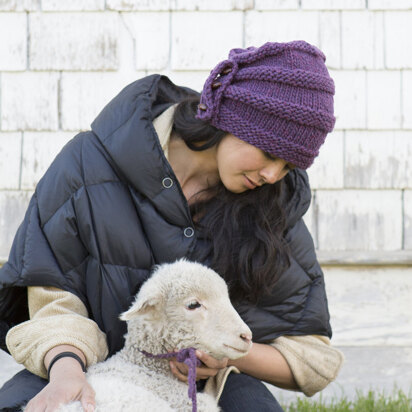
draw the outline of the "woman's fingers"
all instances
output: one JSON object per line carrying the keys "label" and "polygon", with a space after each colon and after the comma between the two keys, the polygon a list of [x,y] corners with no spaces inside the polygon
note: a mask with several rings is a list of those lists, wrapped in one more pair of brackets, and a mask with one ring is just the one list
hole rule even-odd
{"label": "woman's fingers", "polygon": [[[171,370],[174,376],[181,381],[186,382],[188,381],[187,373],[183,373],[179,370],[177,366],[178,362],[176,361],[171,360],[169,363]],[[186,366],[185,364],[182,365]]]}
{"label": "woman's fingers", "polygon": [[210,368],[215,369],[221,369],[226,367],[228,362],[228,358],[224,358],[220,360],[217,359],[206,353],[199,350],[196,351],[196,356],[200,359],[203,364]]}
{"label": "woman's fingers", "polygon": [[83,372],[79,373],[75,371],[67,369],[61,371],[57,368],[52,380],[28,403],[25,412],[55,412],[58,408],[60,404],[66,404],[72,401],[80,400],[84,412],[91,412],[95,410],[95,392],[91,386],[87,381]]}
{"label": "woman's fingers", "polygon": [[84,388],[82,392],[81,399],[80,399],[84,412],[93,412],[95,409],[95,392],[91,386],[87,383]]}
{"label": "woman's fingers", "polygon": [[[219,371],[221,369],[226,367],[228,362],[228,358],[226,358],[219,360],[205,353],[200,351],[196,351],[197,357],[201,360],[203,364],[196,368],[196,379],[206,379],[215,376]],[[174,357],[169,363],[173,374],[175,376],[180,380],[186,382],[188,381],[188,366],[184,363],[177,362]]]}

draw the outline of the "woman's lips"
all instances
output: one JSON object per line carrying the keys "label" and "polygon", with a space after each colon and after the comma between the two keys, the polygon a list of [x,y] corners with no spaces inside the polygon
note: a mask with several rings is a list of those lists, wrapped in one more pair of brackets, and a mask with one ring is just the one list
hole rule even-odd
{"label": "woman's lips", "polygon": [[249,179],[246,175],[244,175],[245,181],[246,186],[250,189],[255,189],[257,186],[254,182]]}

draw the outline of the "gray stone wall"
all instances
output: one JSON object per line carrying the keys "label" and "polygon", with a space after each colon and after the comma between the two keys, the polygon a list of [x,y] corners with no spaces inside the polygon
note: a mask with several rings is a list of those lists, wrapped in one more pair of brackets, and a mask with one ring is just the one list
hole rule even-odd
{"label": "gray stone wall", "polygon": [[[314,166],[309,170],[313,191],[312,207],[306,218],[319,250],[334,252],[334,257],[345,251],[379,252],[380,261],[391,260],[391,251],[402,252],[402,261],[412,261],[412,92],[412,54],[412,6],[410,0],[282,0],[144,0],[58,0],[1,0],[0,8],[0,259],[4,261],[8,254],[11,238],[22,217],[22,211],[37,182],[61,147],[78,131],[88,129],[92,120],[107,102],[131,81],[154,72],[165,73],[174,81],[201,90],[204,79],[217,62],[225,58],[229,48],[261,44],[266,41],[286,41],[304,39],[320,47],[327,55],[327,64],[336,84],[336,129],[328,138]],[[11,208],[16,201],[20,198],[20,206]]]}

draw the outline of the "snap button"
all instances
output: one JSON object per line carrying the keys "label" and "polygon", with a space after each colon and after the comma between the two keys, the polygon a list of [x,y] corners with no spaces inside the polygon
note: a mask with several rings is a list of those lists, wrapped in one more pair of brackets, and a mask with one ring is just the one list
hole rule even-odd
{"label": "snap button", "polygon": [[207,106],[205,104],[201,103],[198,105],[198,108],[203,111],[206,111],[207,110]]}
{"label": "snap button", "polygon": [[164,188],[169,188],[173,186],[173,180],[169,177],[167,177],[162,180],[162,184]]}
{"label": "snap button", "polygon": [[184,229],[184,236],[188,238],[192,237],[194,234],[194,229],[192,227],[188,227]]}
{"label": "snap button", "polygon": [[217,81],[213,83],[212,83],[211,87],[213,88],[211,89],[216,89],[220,87],[222,84],[222,83]]}

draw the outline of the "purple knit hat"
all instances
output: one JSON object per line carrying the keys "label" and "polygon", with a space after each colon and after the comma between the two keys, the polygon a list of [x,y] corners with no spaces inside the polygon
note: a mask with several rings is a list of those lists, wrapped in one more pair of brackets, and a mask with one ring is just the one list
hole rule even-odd
{"label": "purple knit hat", "polygon": [[205,83],[198,108],[197,117],[273,155],[292,163],[300,168],[305,169],[311,165],[326,137],[327,133],[332,131],[335,123],[333,108],[334,83],[326,68],[324,54],[317,48],[304,41],[294,41],[287,43],[277,43],[269,42],[258,48],[252,47],[245,49],[232,49],[227,60],[222,61],[212,71]]}

